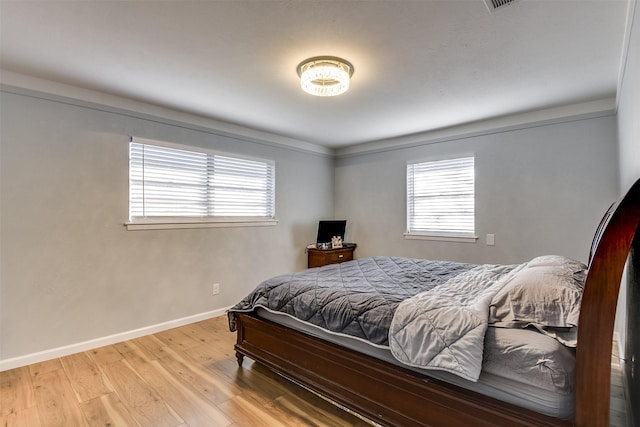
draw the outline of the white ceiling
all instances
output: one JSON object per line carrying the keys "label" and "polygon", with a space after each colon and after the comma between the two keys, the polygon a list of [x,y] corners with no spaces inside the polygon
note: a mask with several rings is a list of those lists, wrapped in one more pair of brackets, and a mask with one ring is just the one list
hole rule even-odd
{"label": "white ceiling", "polygon": [[[622,52],[628,0],[523,0],[490,14],[482,0],[400,1],[147,1],[0,1],[0,67],[9,71],[94,90],[183,111],[329,147],[337,147],[407,135],[490,118],[615,96]],[[341,56],[356,67],[348,93],[334,98],[317,98],[300,91],[296,67],[303,59],[319,55]]]}

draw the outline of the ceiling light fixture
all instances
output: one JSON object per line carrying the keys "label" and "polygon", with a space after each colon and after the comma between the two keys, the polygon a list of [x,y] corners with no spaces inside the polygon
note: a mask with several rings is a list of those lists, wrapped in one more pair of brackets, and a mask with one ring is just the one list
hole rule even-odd
{"label": "ceiling light fixture", "polygon": [[308,93],[317,96],[335,96],[344,93],[349,89],[350,79],[354,71],[352,64],[345,60],[340,58],[329,56],[320,56],[307,59],[301,62],[297,68],[297,72],[300,77],[301,83],[301,88]]}

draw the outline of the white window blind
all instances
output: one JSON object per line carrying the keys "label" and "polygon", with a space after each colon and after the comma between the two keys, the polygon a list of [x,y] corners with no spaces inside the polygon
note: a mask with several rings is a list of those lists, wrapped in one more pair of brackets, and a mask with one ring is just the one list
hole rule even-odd
{"label": "white window blind", "polygon": [[474,157],[460,158],[407,164],[407,234],[421,234],[438,236],[469,237],[475,235],[475,186]]}
{"label": "white window blind", "polygon": [[130,186],[129,209],[130,221],[137,218],[166,217],[198,217],[223,218],[228,217],[275,218],[275,168],[273,162],[231,157],[217,154],[180,149],[141,143],[132,140],[130,144],[129,157]]}

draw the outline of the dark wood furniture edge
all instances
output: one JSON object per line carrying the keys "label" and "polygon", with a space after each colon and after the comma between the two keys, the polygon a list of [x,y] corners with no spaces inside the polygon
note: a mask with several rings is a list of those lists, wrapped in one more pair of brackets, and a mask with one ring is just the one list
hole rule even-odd
{"label": "dark wood furniture edge", "polygon": [[236,349],[240,362],[244,355],[264,365],[285,377],[383,426],[569,426],[571,423],[546,416],[475,393],[416,373],[271,322],[248,314],[235,313],[238,330]]}
{"label": "dark wood furniture edge", "polygon": [[[284,376],[382,425],[389,426],[462,426],[475,425],[532,426],[536,425],[565,426],[573,423],[552,418],[438,381],[430,380],[398,367],[334,345],[268,321],[243,314],[234,314],[237,318],[238,338],[235,347],[239,363],[247,356],[269,367]],[[616,306],[622,273],[632,242],[640,221],[640,179],[632,186],[603,227],[600,239],[593,253],[582,302],[576,360],[576,416],[574,425],[581,427],[599,427],[609,425],[611,353]],[[628,286],[640,286],[637,282]]]}
{"label": "dark wood furniture edge", "polygon": [[620,356],[623,370],[623,383],[626,399],[628,426],[640,426],[640,405],[636,404],[640,401],[640,375],[636,374],[640,371],[640,255],[640,225],[634,239],[627,264],[627,301],[626,344]]}
{"label": "dark wood furniture edge", "polygon": [[[617,303],[620,285],[624,269],[634,237],[637,232],[640,221],[640,180],[638,180],[621,200],[605,225],[590,264],[581,305],[578,334],[578,345],[576,355],[576,407],[575,426],[609,426],[611,361],[613,335]],[[630,286],[640,286],[637,282]]]}

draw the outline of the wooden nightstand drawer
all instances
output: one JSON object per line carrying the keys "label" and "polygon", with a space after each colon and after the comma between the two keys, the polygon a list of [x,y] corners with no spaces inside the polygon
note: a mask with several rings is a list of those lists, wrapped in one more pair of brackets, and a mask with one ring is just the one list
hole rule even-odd
{"label": "wooden nightstand drawer", "polygon": [[351,260],[353,259],[353,250],[342,250],[333,252],[326,254],[326,263],[329,264],[338,263]]}
{"label": "wooden nightstand drawer", "polygon": [[308,248],[308,268],[318,267],[330,264],[334,264],[352,260],[354,259],[354,252],[356,245],[351,243],[349,246],[336,249],[328,249]]}

